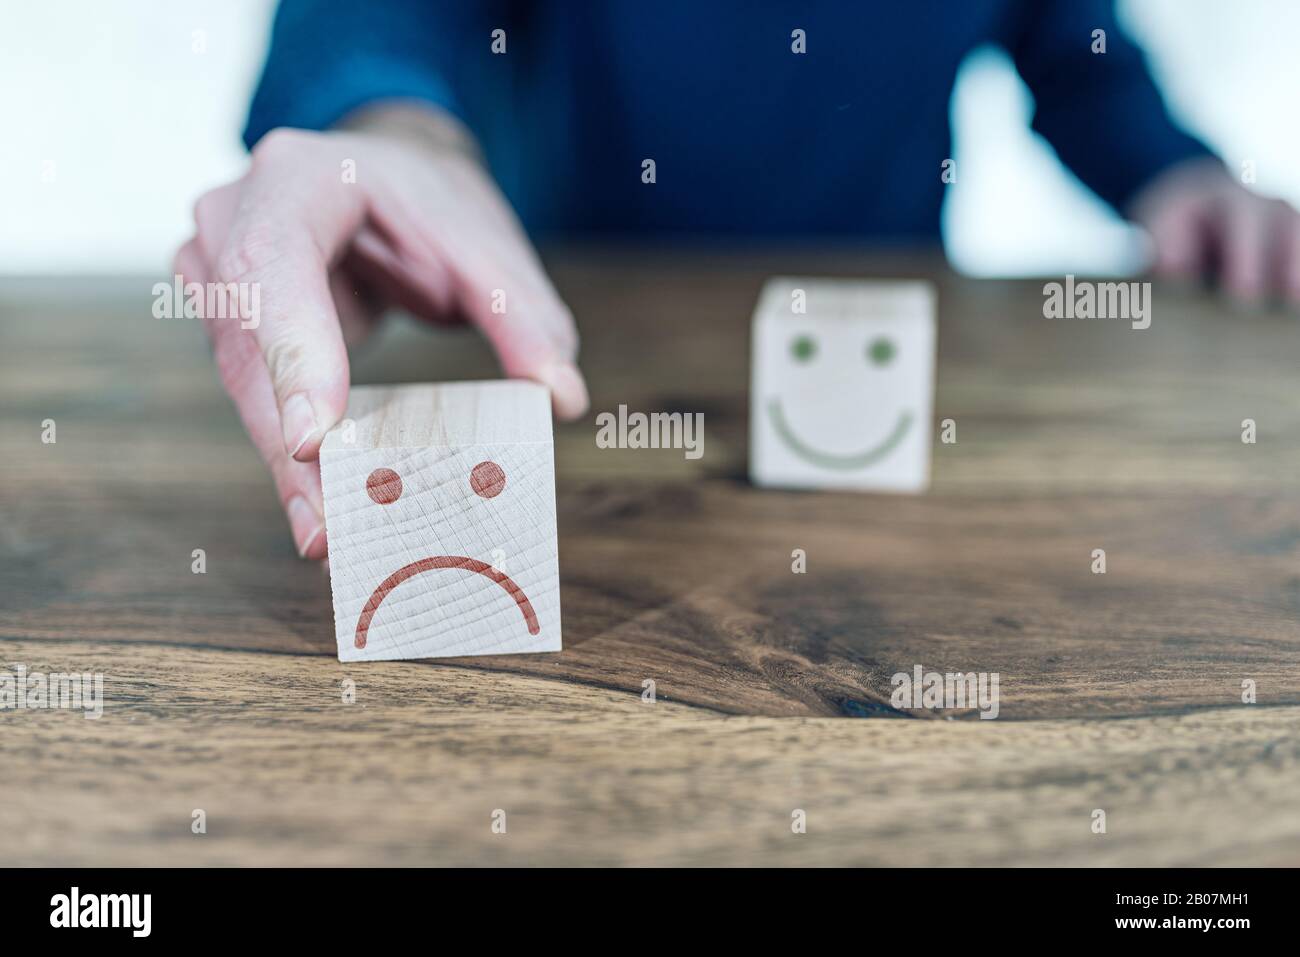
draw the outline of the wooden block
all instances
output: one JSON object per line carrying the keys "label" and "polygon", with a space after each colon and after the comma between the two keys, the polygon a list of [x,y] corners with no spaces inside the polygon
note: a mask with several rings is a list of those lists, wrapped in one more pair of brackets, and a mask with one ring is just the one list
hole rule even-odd
{"label": "wooden block", "polygon": [[772,487],[833,488],[903,492],[921,492],[928,486],[935,361],[935,302],[933,288],[928,283],[776,278],[766,283],[753,319],[752,354],[750,476],[755,485]]}
{"label": "wooden block", "polygon": [[339,660],[381,660],[552,651],[561,650],[561,635],[553,449],[549,392],[538,384],[516,381],[353,387],[345,420],[325,437],[320,457]]}

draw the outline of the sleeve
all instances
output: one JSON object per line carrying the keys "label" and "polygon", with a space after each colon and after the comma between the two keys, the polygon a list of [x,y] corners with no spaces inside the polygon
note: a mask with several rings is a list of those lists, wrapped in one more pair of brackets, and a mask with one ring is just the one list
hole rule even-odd
{"label": "sleeve", "polygon": [[[1009,52],[1036,101],[1032,128],[1044,137],[1081,180],[1112,206],[1121,211],[1144,185],[1175,162],[1211,154],[1206,146],[1174,124],[1148,70],[1143,55],[1119,28],[1112,0],[1029,0],[1020,4],[1007,41]],[[1093,52],[1098,30],[1105,31],[1105,52]]]}
{"label": "sleeve", "polygon": [[370,102],[383,99],[413,99],[435,104],[465,119],[453,88],[458,54],[470,44],[490,42],[483,4],[458,2],[437,3],[432,0],[391,0],[381,3],[359,3],[354,0],[281,0],[274,19],[267,58],[251,104],[243,138],[248,149],[273,128],[284,126],[318,130],[328,128],[348,113]]}

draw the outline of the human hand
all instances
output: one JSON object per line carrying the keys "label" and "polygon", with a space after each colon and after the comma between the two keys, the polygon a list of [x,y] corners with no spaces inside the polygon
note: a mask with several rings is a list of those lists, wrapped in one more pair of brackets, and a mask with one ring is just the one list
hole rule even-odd
{"label": "human hand", "polygon": [[1300,307],[1300,214],[1287,203],[1251,192],[1231,177],[1220,162],[1207,158],[1182,163],[1164,172],[1138,194],[1130,208],[1131,218],[1148,231],[1155,246],[1155,271],[1158,276],[1185,279],[1211,278],[1232,297],[1250,304],[1274,298]]}
{"label": "human hand", "polygon": [[245,323],[204,317],[220,377],[257,449],[271,471],[301,556],[323,559],[326,549],[318,454],[323,435],[345,414],[349,383],[347,347],[363,338],[388,305],[399,305],[422,319],[471,322],[487,337],[508,376],[532,379],[550,387],[556,415],[569,420],[583,414],[588,401],[585,383],[575,364],[578,342],[572,315],[558,296],[504,197],[478,162],[470,142],[454,120],[412,108],[384,108],[341,131],[321,133],[285,129],[272,131],[254,147],[249,171],[238,180],[202,195],[195,205],[196,234],[177,252],[174,269],[188,283],[256,283],[261,314]]}

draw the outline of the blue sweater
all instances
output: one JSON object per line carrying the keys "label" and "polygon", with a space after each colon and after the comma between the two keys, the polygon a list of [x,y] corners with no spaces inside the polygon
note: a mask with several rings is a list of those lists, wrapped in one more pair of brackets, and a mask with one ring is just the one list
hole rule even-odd
{"label": "blue sweater", "polygon": [[[415,98],[453,111],[478,136],[494,174],[533,235],[737,236],[813,236],[922,242],[939,237],[943,161],[950,156],[949,100],[958,64],[975,46],[992,41],[1008,50],[1035,98],[1034,127],[1088,186],[1118,208],[1163,167],[1207,149],[1173,125],[1135,47],[1120,33],[1109,0],[917,0],[781,3],[758,0],[536,0],[530,3],[495,0],[283,0],[276,16],[268,58],[243,136],[249,146],[277,125],[323,130],[357,107],[382,98]],[[1091,52],[1095,29],[1106,30],[1106,53]],[[642,182],[645,159],[654,159],[656,183]],[[806,53],[792,52],[794,30],[804,30]],[[494,53],[492,33],[505,30],[505,54]]]}

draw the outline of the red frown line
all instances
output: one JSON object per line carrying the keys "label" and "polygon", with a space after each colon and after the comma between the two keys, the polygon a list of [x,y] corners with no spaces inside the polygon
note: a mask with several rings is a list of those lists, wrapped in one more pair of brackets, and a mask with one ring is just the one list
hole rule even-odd
{"label": "red frown line", "polygon": [[391,591],[407,579],[424,572],[438,569],[455,568],[471,571],[491,579],[503,588],[515,601],[521,610],[530,635],[539,634],[540,628],[534,609],[523,590],[509,577],[486,563],[464,556],[433,556],[410,563],[397,570],[387,578],[373,591],[359,618],[355,635],[355,647],[361,649],[366,647],[368,628],[380,605]]}

